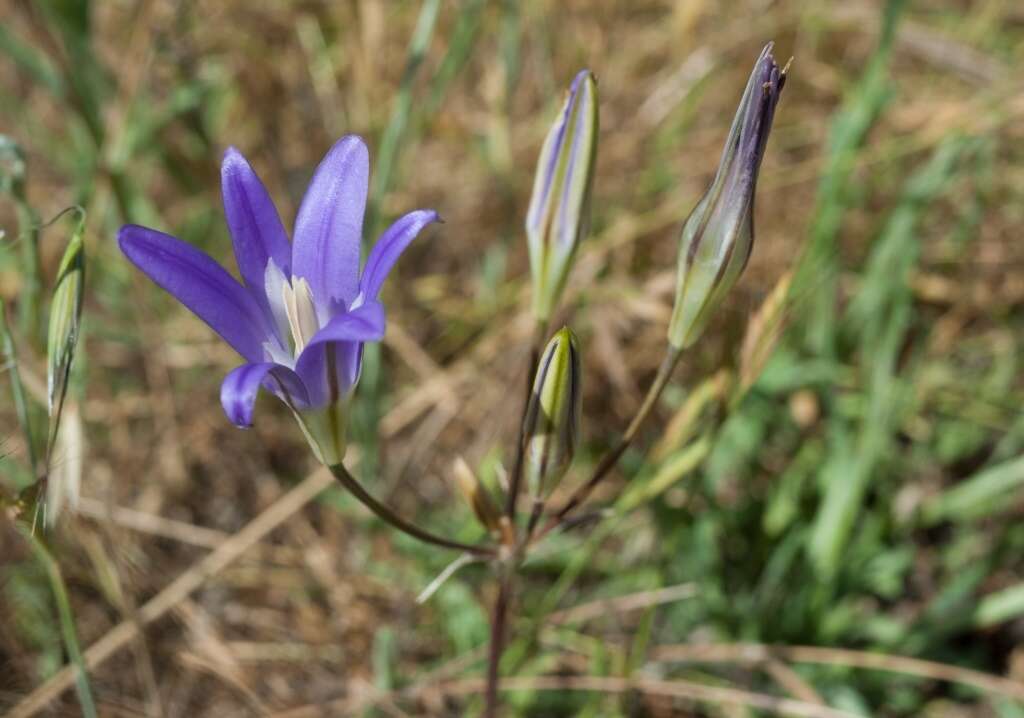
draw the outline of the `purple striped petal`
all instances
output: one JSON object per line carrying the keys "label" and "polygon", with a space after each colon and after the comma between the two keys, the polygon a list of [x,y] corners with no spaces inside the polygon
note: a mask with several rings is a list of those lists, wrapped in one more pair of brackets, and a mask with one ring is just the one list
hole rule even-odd
{"label": "purple striped petal", "polygon": [[350,303],[357,294],[360,257],[362,226],[368,188],[369,168],[368,150],[360,137],[350,135],[342,138],[334,145],[317,168],[298,211],[294,234],[292,275],[307,279],[314,298],[320,308],[330,307],[332,300]]}
{"label": "purple striped petal", "polygon": [[375,301],[371,301],[349,312],[335,316],[311,339],[296,362],[296,371],[301,378],[308,391],[311,404],[315,406],[323,405],[338,398],[352,387],[358,378],[361,361],[361,346],[363,342],[381,340],[384,334],[385,318],[382,305]]}
{"label": "purple striped petal", "polygon": [[261,362],[264,357],[263,343],[271,336],[265,315],[255,298],[222,267],[206,254],[188,244],[169,235],[137,225],[124,225],[118,233],[119,246],[128,259],[153,281],[168,292],[205,322],[242,356],[250,362]]}
{"label": "purple striped petal", "polygon": [[298,409],[309,405],[307,393],[297,374],[286,367],[270,362],[244,364],[231,371],[224,379],[221,389],[221,403],[226,415],[232,423],[241,428],[247,428],[252,426],[255,403],[260,389],[264,388],[287,400]]}
{"label": "purple striped petal", "polygon": [[239,270],[247,286],[254,290],[262,297],[264,293],[264,278],[268,262],[271,257],[285,275],[289,276],[291,260],[291,247],[285,230],[275,206],[263,184],[244,157],[236,148],[230,146],[224,155],[221,171],[223,204]]}
{"label": "purple striped petal", "polygon": [[360,292],[366,300],[375,300],[387,275],[399,256],[424,227],[441,219],[434,210],[416,210],[405,215],[393,223],[380,237],[370,252],[360,280]]}

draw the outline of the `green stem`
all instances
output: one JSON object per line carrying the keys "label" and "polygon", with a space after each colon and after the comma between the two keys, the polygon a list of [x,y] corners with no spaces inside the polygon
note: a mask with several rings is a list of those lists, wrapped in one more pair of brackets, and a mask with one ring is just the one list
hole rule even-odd
{"label": "green stem", "polygon": [[23,200],[17,200],[16,210],[21,248],[22,270],[22,284],[19,294],[19,324],[22,335],[30,338],[32,344],[39,347],[42,335],[39,329],[42,325],[40,311],[40,297],[42,282],[39,255],[39,237],[40,231],[38,217],[29,205]]}
{"label": "green stem", "polygon": [[418,526],[407,521],[396,514],[389,508],[378,501],[364,489],[362,485],[351,475],[343,464],[339,463],[328,467],[335,478],[365,506],[380,518],[395,528],[426,543],[447,548],[468,552],[475,556],[483,556],[488,557],[494,555],[494,549],[488,546],[466,544],[434,534]]}
{"label": "green stem", "polygon": [[87,718],[96,718],[97,714],[88,678],[85,661],[79,646],[76,629],[69,599],[59,565],[47,548],[31,529],[23,528],[22,531],[29,542],[37,558],[46,570],[57,606],[62,636],[70,662],[76,667],[75,676],[75,684],[83,715]]}
{"label": "green stem", "polygon": [[39,478],[38,469],[38,459],[36,452],[29,408],[20,378],[16,353],[10,326],[7,320],[5,303],[0,298],[0,351],[10,379],[14,404],[17,417],[25,436],[26,446],[26,452],[33,478]]}

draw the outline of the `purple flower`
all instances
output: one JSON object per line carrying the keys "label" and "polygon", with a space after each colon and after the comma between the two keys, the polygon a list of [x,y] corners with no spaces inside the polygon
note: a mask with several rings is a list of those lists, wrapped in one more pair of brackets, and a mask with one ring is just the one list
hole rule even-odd
{"label": "purple flower", "polygon": [[359,136],[342,137],[319,164],[298,211],[292,244],[262,182],[239,151],[229,147],[222,162],[222,189],[225,212],[243,284],[239,282],[208,255],[169,235],[137,225],[122,226],[117,239],[122,251],[139,269],[204,321],[247,361],[229,373],[221,385],[221,403],[230,421],[243,428],[252,425],[255,400],[261,388],[273,393],[291,407],[319,458],[330,465],[341,461],[345,452],[346,405],[359,378],[363,343],[383,338],[386,315],[377,295],[390,268],[423,227],[439,219],[433,210],[415,210],[400,218],[381,235],[360,272],[361,237],[369,174],[368,150]]}

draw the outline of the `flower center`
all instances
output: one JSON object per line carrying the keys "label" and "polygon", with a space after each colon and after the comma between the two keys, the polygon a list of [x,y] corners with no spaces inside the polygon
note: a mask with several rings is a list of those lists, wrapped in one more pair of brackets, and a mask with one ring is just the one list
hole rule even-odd
{"label": "flower center", "polygon": [[308,342],[319,329],[319,324],[309,284],[304,278],[294,276],[291,283],[286,282],[282,284],[281,290],[284,307],[294,346],[294,353],[296,357],[302,352]]}

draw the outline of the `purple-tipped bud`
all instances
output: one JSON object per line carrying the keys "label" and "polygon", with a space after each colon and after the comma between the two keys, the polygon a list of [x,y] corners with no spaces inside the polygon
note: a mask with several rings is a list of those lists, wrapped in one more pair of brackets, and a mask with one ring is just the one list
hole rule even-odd
{"label": "purple-tipped bud", "polygon": [[598,96],[595,78],[589,70],[583,70],[576,75],[558,118],[548,133],[539,158],[526,224],[534,294],[534,314],[539,321],[546,321],[556,306],[565,284],[580,240],[586,234],[589,222],[590,198],[597,151],[598,121]]}
{"label": "purple-tipped bud", "polygon": [[752,72],[732,125],[714,181],[688,218],[682,230],[678,263],[678,277],[674,309],[669,328],[669,341],[676,349],[692,345],[701,334],[711,314],[738,279],[749,258],[754,238],[753,217],[756,182],[776,107],[786,80],[785,68],[780,69],[772,54],[773,43],[769,43],[762,51]]}
{"label": "purple-tipped bud", "polygon": [[536,500],[542,499],[562,477],[571,463],[579,437],[582,393],[581,389],[582,373],[578,342],[571,330],[563,328],[552,337],[544,351],[539,362],[525,419],[523,436],[526,443],[526,473],[531,493]]}

